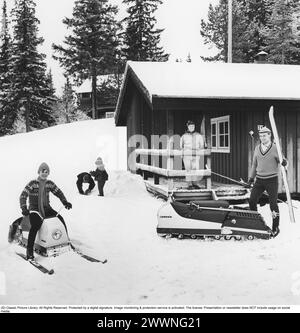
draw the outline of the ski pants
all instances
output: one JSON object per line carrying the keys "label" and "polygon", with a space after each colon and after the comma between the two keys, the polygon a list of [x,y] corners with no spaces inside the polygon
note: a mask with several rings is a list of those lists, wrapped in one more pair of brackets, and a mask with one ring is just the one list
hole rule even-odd
{"label": "ski pants", "polygon": [[186,181],[189,182],[196,182],[200,180],[200,177],[198,176],[193,175],[193,171],[195,170],[199,170],[200,162],[200,156],[184,156],[183,159],[185,169],[187,172],[186,177]]}
{"label": "ski pants", "polygon": [[[34,244],[37,233],[41,227],[43,222],[42,218],[38,213],[34,212],[30,212],[29,218],[30,220],[31,227],[29,232],[27,248],[27,252],[29,255],[33,255],[33,252]],[[61,215],[57,215],[57,212],[56,211],[52,209],[48,209],[45,213],[45,218],[49,218],[57,216],[58,218],[63,224],[67,233],[67,228],[65,223],[64,220]]]}
{"label": "ski pants", "polygon": [[99,196],[104,196],[104,187],[106,180],[98,180],[97,183],[98,184]]}
{"label": "ski pants", "polygon": [[279,225],[279,208],[277,203],[278,197],[278,177],[274,177],[267,179],[263,179],[257,178],[255,183],[252,189],[251,194],[249,201],[250,210],[258,211],[257,210],[257,204],[264,191],[268,192],[269,198],[270,208],[272,213],[273,221],[273,225],[272,229],[275,230]]}

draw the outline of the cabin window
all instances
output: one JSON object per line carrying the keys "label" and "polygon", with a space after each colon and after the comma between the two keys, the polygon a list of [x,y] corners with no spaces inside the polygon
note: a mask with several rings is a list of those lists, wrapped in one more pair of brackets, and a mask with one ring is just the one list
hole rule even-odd
{"label": "cabin window", "polygon": [[227,153],[231,152],[230,151],[230,116],[223,116],[225,117],[213,118],[211,120],[211,140],[212,152]]}
{"label": "cabin window", "polygon": [[82,99],[87,99],[91,98],[91,94],[89,93],[82,93],[81,96],[82,94]]}

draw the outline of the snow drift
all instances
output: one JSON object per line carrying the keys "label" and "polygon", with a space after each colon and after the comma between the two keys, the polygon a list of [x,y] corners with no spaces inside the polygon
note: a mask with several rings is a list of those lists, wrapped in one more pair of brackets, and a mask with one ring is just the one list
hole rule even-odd
{"label": "snow drift", "polygon": [[[62,125],[32,133],[0,138],[1,163],[0,168],[1,177],[0,270],[4,279],[0,294],[0,304],[67,304],[71,305],[114,304],[128,305],[141,304],[168,304],[172,305],[187,304],[298,304],[300,300],[300,263],[299,259],[300,237],[300,203],[294,201],[297,224],[291,224],[288,220],[288,210],[286,204],[279,204],[282,217],[280,235],[275,239],[267,241],[213,241],[162,239],[156,235],[157,211],[163,202],[152,197],[146,191],[141,177],[123,171],[126,167],[126,137],[123,129],[116,129],[112,119]],[[91,255],[108,259],[108,263],[104,265],[87,262],[71,251],[56,258],[39,258],[43,264],[55,269],[55,275],[45,276],[14,254],[18,246],[7,244],[8,225],[20,215],[18,199],[21,191],[27,182],[36,176],[38,165],[43,161],[50,163],[50,177],[63,191],[74,208],[70,211],[62,211],[73,243]],[[79,172],[92,170],[94,162],[101,155],[109,173],[109,180],[105,188],[105,197],[100,199],[95,191],[89,197],[78,195],[76,187],[76,176]],[[270,226],[271,218],[268,204],[259,209]],[[52,196],[52,206],[58,210],[62,205]]]}

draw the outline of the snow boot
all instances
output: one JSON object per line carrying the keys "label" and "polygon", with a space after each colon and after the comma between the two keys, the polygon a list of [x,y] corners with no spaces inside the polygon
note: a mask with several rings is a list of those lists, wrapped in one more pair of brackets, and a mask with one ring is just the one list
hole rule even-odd
{"label": "snow boot", "polygon": [[27,248],[26,255],[26,260],[34,260],[33,250],[32,252],[32,250],[28,250]]}
{"label": "snow boot", "polygon": [[271,236],[273,237],[271,238],[276,238],[274,237],[278,236],[279,232],[280,234],[280,230],[277,226],[276,228],[273,228]]}

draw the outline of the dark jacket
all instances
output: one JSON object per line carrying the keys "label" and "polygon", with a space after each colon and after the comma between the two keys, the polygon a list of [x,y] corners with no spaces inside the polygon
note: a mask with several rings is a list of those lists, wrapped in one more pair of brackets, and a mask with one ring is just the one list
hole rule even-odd
{"label": "dark jacket", "polygon": [[[31,180],[25,187],[20,196],[20,205],[21,209],[27,208],[27,198],[29,198],[29,210],[39,211],[39,204],[38,200],[39,196],[39,181],[37,180]],[[64,205],[67,201],[62,191],[56,186],[54,182],[50,180],[46,180],[45,185],[45,197],[46,199],[44,203],[44,208],[45,210],[52,209],[50,205],[49,197],[49,193],[51,192],[60,199]]]}
{"label": "dark jacket", "polygon": [[84,177],[88,176],[88,182],[89,186],[88,190],[92,191],[92,190],[95,186],[95,185],[94,181],[92,177],[89,173],[85,172],[84,172],[77,175],[77,182],[76,182],[78,189],[80,193],[84,193],[83,192],[82,186],[84,182]]}
{"label": "dark jacket", "polygon": [[101,170],[97,168],[95,171],[91,171],[90,174],[94,177],[96,181],[104,181],[104,182],[108,180],[108,175],[105,169],[103,170]]}

